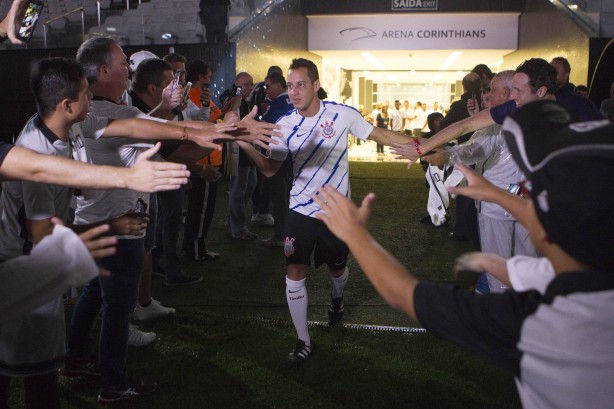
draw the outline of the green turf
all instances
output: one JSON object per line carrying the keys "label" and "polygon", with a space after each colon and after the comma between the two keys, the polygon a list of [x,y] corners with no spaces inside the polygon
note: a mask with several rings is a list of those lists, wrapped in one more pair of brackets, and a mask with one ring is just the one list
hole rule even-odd
{"label": "green turf", "polygon": [[[481,360],[427,334],[413,334],[318,326],[310,328],[315,353],[303,367],[292,369],[284,368],[285,357],[295,343],[295,334],[285,305],[284,260],[281,250],[262,247],[256,242],[231,240],[223,225],[227,203],[225,182],[221,182],[215,221],[209,235],[209,249],[223,254],[218,261],[186,264],[186,270],[204,273],[204,282],[183,288],[165,288],[161,279],[154,278],[154,297],[178,310],[177,317],[141,326],[158,334],[158,340],[146,348],[130,350],[129,361],[130,372],[158,380],[159,388],[153,395],[119,406],[131,408],[293,408],[513,408],[520,407],[512,377]],[[420,279],[455,282],[450,272],[451,263],[458,254],[471,249],[468,244],[446,239],[448,230],[418,223],[425,214],[427,193],[422,170],[416,165],[408,171],[404,163],[388,162],[373,163],[353,162],[351,167],[352,196],[357,203],[371,190],[377,195],[370,223],[372,234]],[[345,295],[347,323],[415,327],[419,325],[384,304],[352,258],[349,263],[351,274]],[[310,272],[307,282],[310,303],[309,320],[325,322],[331,281],[324,268]],[[62,380],[63,408],[95,408],[96,384],[83,380]],[[13,408],[23,408],[20,385],[17,381],[12,396]],[[262,239],[270,237],[272,228],[253,226]],[[458,284],[467,287],[475,280],[467,278]]]}

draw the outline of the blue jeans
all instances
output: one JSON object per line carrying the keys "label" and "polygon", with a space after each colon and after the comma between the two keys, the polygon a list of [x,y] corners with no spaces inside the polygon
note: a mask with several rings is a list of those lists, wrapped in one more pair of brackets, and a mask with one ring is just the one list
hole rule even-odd
{"label": "blue jeans", "polygon": [[156,243],[152,254],[154,263],[159,265],[159,270],[165,274],[167,280],[181,275],[181,265],[180,256],[177,250],[177,245],[181,228],[183,224],[183,211],[184,189],[183,187],[179,189],[161,192],[157,192],[158,208],[158,215],[156,231]]}
{"label": "blue jeans", "polygon": [[252,195],[257,181],[256,168],[251,166],[238,168],[238,175],[230,177],[229,212],[229,223],[232,236],[239,236],[248,230],[246,224],[246,210],[247,204]]}
{"label": "blue jeans", "polygon": [[102,322],[100,332],[99,361],[101,370],[101,381],[103,389],[124,384],[127,380],[126,365],[128,349],[128,331],[131,315],[136,305],[140,275],[143,268],[144,250],[144,239],[120,239],[117,244],[117,254],[102,259],[98,262],[101,267],[110,271],[111,275],[107,277],[99,277],[89,282],[83,290],[76,304],[72,315],[68,340],[68,356],[75,358],[86,358],[91,356],[92,341],[91,334],[99,312],[102,307]]}

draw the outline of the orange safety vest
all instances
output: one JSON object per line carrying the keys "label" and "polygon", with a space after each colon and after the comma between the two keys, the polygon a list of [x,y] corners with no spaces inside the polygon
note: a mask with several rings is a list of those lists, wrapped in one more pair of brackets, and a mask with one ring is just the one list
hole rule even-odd
{"label": "orange safety vest", "polygon": [[[222,151],[212,151],[209,155],[197,161],[198,163],[203,165],[207,164],[213,166],[222,166]],[[209,122],[216,123],[222,116],[222,111],[210,100],[210,115]],[[191,88],[189,94],[191,101],[199,107],[201,106],[200,98],[201,96],[201,89],[195,88]]]}

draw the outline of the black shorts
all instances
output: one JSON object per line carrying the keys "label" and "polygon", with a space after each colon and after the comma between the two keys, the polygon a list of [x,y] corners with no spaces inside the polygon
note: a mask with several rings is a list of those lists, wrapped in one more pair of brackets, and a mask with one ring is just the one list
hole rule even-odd
{"label": "black shorts", "polygon": [[311,255],[313,252],[314,258],[314,264],[316,268],[323,264],[327,264],[331,270],[340,270],[345,268],[349,251],[348,247],[344,243],[331,233],[323,222],[315,218],[303,215],[294,211],[289,211],[286,227],[286,238],[284,248],[284,252],[287,264],[296,264],[311,265]]}

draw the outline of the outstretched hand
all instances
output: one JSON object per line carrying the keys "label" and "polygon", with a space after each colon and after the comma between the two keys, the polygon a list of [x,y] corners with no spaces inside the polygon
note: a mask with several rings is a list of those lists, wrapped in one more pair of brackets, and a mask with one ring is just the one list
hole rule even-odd
{"label": "outstretched hand", "polygon": [[[107,224],[103,224],[87,230],[78,235],[81,239],[93,258],[102,258],[113,255],[116,253],[117,238],[113,236],[108,236],[107,234],[110,230],[110,226]],[[56,217],[52,217],[51,222],[55,225],[63,225],[62,221]],[[99,274],[102,276],[106,276],[110,275],[110,272],[104,269],[99,269]]]}
{"label": "outstretched hand", "polygon": [[258,145],[265,149],[268,149],[268,144],[278,144],[278,141],[274,140],[272,136],[282,137],[283,135],[279,132],[280,126],[270,123],[262,121],[257,121],[255,117],[258,111],[255,106],[250,113],[237,123],[238,128],[236,132],[232,133],[236,136],[236,139]]}
{"label": "outstretched hand", "polygon": [[178,189],[182,184],[186,184],[190,173],[184,164],[180,164],[168,162],[149,161],[160,149],[161,144],[159,141],[155,146],[141,153],[138,158],[133,167],[126,169],[129,175],[127,179],[127,188],[133,190],[141,192],[153,192]]}
{"label": "outstretched hand", "polygon": [[444,151],[444,150],[440,148],[436,148],[421,157],[421,160],[426,162],[431,165],[438,166],[442,166],[447,164],[449,159],[449,154]]}
{"label": "outstretched hand", "polygon": [[126,235],[139,236],[145,233],[149,220],[149,216],[147,213],[131,211],[133,212],[128,212],[118,217],[111,220],[110,223],[113,233],[119,235]]}
{"label": "outstretched hand", "polygon": [[408,159],[409,161],[407,168],[409,169],[413,163],[417,162],[420,158],[420,154],[416,146],[417,142],[419,147],[425,139],[421,138],[411,138],[410,142],[404,143],[392,143],[390,150],[392,154],[397,155],[395,158],[398,159]]}
{"label": "outstretched hand", "polygon": [[492,197],[493,193],[500,189],[470,168],[459,163],[455,164],[455,169],[459,170],[465,177],[467,181],[467,186],[461,187],[448,187],[448,193],[455,195],[461,195],[466,196],[475,200],[486,201],[492,201]]}
{"label": "outstretched hand", "polygon": [[329,229],[341,240],[346,241],[352,237],[358,230],[365,229],[371,212],[371,205],[375,198],[375,193],[369,193],[364,197],[360,208],[356,207],[350,199],[340,193],[329,184],[320,189],[318,193],[312,197],[322,210],[316,214],[316,218],[324,222]]}

